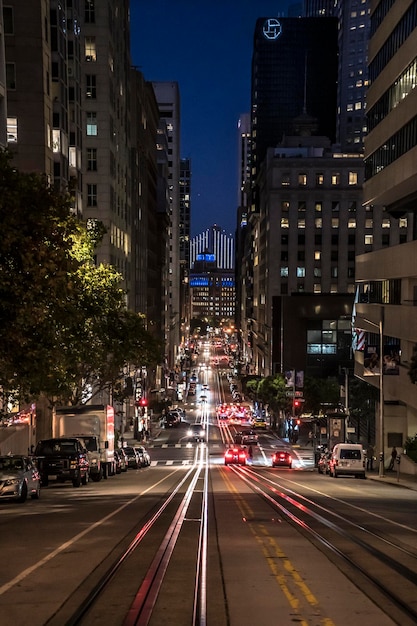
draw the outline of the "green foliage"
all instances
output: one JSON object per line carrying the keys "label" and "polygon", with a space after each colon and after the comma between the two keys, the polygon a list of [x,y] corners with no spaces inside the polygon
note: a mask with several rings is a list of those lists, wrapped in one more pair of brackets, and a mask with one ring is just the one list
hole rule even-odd
{"label": "green foliage", "polygon": [[310,413],[314,415],[319,415],[322,409],[322,404],[328,404],[336,406],[340,401],[340,392],[338,382],[331,380],[309,377],[305,377],[304,386],[304,393],[305,401],[303,409],[305,413]]}
{"label": "green foliage", "polygon": [[9,399],[33,399],[42,394],[57,404],[78,404],[101,389],[115,384],[125,363],[133,367],[156,363],[160,360],[161,348],[147,331],[143,317],[126,310],[125,293],[121,285],[121,275],[111,266],[94,266],[94,250],[104,231],[100,223],[92,221],[86,227],[69,214],[69,198],[52,190],[43,178],[34,174],[20,173],[12,167],[8,153],[0,152],[0,224],[2,236],[0,240],[0,340],[2,347],[2,358],[0,362],[0,387]]}

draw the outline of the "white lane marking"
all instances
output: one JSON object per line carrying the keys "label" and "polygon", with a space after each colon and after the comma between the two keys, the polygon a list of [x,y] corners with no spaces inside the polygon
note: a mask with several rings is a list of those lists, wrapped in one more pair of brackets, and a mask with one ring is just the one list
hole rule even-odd
{"label": "white lane marking", "polygon": [[32,573],[38,569],[85,536],[109,520],[132,503],[150,491],[173,475],[179,469],[176,469],[165,477],[139,494],[134,499],[130,500],[108,515],[90,526],[71,539],[64,543],[35,564],[25,569],[13,579],[0,587],[0,595],[2,595],[19,583]]}

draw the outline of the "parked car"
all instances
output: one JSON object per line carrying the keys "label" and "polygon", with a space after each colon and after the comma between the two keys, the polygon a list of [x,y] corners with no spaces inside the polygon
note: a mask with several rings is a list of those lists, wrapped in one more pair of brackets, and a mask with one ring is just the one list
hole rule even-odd
{"label": "parked car", "polygon": [[88,453],[81,440],[77,438],[69,437],[53,438],[39,441],[35,449],[34,454],[36,458],[36,462],[41,478],[41,484],[46,487],[50,480],[54,479],[59,482],[72,481],[73,487],[78,487],[82,484],[87,484],[89,477],[89,468]]}
{"label": "parked car", "polygon": [[40,496],[41,481],[39,472],[35,464],[30,458],[20,455],[9,455],[0,457],[0,499],[11,499],[21,503],[25,502],[29,494],[34,499],[38,499]]}
{"label": "parked car", "polygon": [[127,460],[125,455],[122,449],[115,449],[114,451],[115,467],[116,474],[119,474],[123,472],[127,471]]}
{"label": "parked car", "polygon": [[138,452],[136,451],[134,447],[128,446],[123,448],[123,450],[126,456],[128,464],[128,468],[131,468],[136,469],[140,468],[141,464]]}
{"label": "parked car", "polygon": [[292,457],[289,451],[285,450],[275,452],[272,456],[272,467],[276,467],[281,466],[287,467],[291,470],[292,464]]}
{"label": "parked car", "polygon": [[329,452],[323,452],[320,456],[317,463],[318,473],[323,474],[327,474],[327,476],[330,472],[329,461],[330,463],[331,453]]}
{"label": "parked car", "polygon": [[365,454],[361,444],[357,444],[339,443],[334,446],[329,463],[329,472],[332,477],[336,478],[343,475],[352,475],[356,478],[366,479],[365,468]]}
{"label": "parked car", "polygon": [[135,449],[139,455],[140,461],[142,467],[146,467],[150,466],[151,461],[150,456],[148,452],[144,446],[136,446]]}

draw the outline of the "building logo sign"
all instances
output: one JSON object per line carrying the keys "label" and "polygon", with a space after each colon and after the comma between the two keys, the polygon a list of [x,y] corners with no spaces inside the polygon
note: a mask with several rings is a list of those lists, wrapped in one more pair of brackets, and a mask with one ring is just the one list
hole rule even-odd
{"label": "building logo sign", "polygon": [[281,24],[278,19],[274,18],[269,18],[264,22],[263,29],[263,33],[264,37],[268,40],[276,40],[280,36],[282,32],[282,28]]}

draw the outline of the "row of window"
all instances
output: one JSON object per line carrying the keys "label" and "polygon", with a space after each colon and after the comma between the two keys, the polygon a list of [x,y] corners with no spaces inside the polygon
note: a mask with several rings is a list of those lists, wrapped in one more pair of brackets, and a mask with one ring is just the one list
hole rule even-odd
{"label": "row of window", "polygon": [[[311,173],[299,172],[296,176],[296,180],[299,187],[307,186],[312,184],[315,186],[322,186],[326,184],[328,175],[322,172]],[[359,181],[359,173],[356,171],[349,171],[347,175],[347,184],[350,186],[357,186]],[[340,186],[342,183],[342,174],[339,172],[334,172],[329,175],[329,181],[332,186]],[[282,172],[281,177],[281,186],[291,186],[291,172]]]}
{"label": "row of window", "polygon": [[[379,51],[369,65],[369,77],[372,84],[377,77],[389,63],[393,57],[413,31],[417,22],[417,4],[413,1],[409,8],[395,27]],[[372,17],[371,22],[372,25]]]}
{"label": "row of window", "polygon": [[[297,266],[295,269],[295,276],[298,278],[306,278],[306,266]],[[288,266],[281,266],[280,270],[280,274],[281,278],[288,278],[290,275]],[[330,275],[333,279],[338,277],[338,266],[332,266],[330,269]],[[322,278],[322,269],[316,266],[313,270],[313,276],[317,278]],[[347,274],[348,278],[354,278],[354,267],[347,267]]]}
{"label": "row of window", "polygon": [[392,110],[417,86],[417,57],[415,57],[411,63],[375,104],[367,113],[368,125],[370,130],[374,129],[388,114]]}
{"label": "row of window", "polygon": [[[298,229],[306,229],[306,218],[298,218],[296,225]],[[356,218],[349,218],[346,225],[348,229],[352,229],[356,228],[357,224]],[[340,226],[340,218],[331,218],[330,222],[331,228],[338,229]],[[323,226],[323,218],[314,218],[314,227],[320,230]],[[290,222],[289,218],[281,218],[281,223],[280,221],[281,228],[290,228]],[[374,219],[365,219],[365,229],[372,229],[374,226]],[[381,224],[382,228],[391,228],[391,222],[389,218],[384,218]],[[407,222],[406,218],[402,218],[400,226],[405,227],[407,226]]]}
{"label": "row of window", "polygon": [[[339,286],[335,283],[330,284],[330,288],[323,290],[321,283],[313,283],[313,294],[330,293],[339,293]],[[287,282],[282,283],[280,287],[281,295],[287,295],[289,292],[289,287]],[[353,281],[352,283],[347,285],[343,290],[343,292],[351,293],[355,293],[355,285]],[[296,288],[297,293],[305,293],[305,287],[304,283],[299,283]]]}
{"label": "row of window", "polygon": [[402,156],[417,145],[417,116],[411,120],[385,142],[386,143],[365,159],[365,176],[366,180],[370,179]]}

